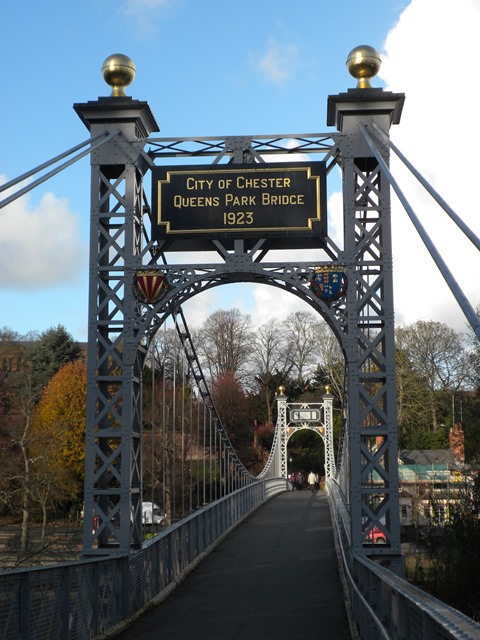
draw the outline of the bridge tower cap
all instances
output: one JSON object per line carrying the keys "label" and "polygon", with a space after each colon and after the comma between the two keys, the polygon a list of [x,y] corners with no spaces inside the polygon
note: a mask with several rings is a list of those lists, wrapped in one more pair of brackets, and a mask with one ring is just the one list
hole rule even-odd
{"label": "bridge tower cap", "polygon": [[125,87],[132,83],[135,77],[136,69],[134,62],[127,56],[123,54],[116,53],[107,57],[103,64],[101,69],[103,77],[106,83],[112,87],[111,97],[121,97],[125,96]]}
{"label": "bridge tower cap", "polygon": [[380,69],[382,61],[380,55],[376,49],[368,45],[361,45],[354,48],[348,55],[346,64],[349,72],[353,77],[357,79],[357,88],[371,88],[370,80],[376,75]]}

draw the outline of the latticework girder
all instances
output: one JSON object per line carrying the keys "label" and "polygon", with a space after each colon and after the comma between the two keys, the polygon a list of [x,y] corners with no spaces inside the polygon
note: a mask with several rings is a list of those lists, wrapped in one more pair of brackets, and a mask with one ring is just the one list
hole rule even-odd
{"label": "latticework girder", "polygon": [[[392,569],[401,571],[400,535],[397,466],[398,462],[396,408],[391,232],[389,185],[376,159],[368,149],[359,130],[360,123],[380,120],[389,127],[401,96],[378,93],[360,115],[354,105],[354,96],[344,94],[330,99],[335,103],[337,121],[351,134],[339,142],[343,179],[345,252],[348,264],[347,318],[348,328],[344,341],[347,372],[347,397],[342,454],[342,467],[338,480],[350,509],[352,547],[355,552],[390,557]],[[380,549],[373,542],[373,530],[382,530],[386,544]],[[382,152],[388,162],[388,149],[383,147]]]}
{"label": "latticework girder", "polygon": [[[148,128],[149,112],[143,103],[130,104],[129,118],[123,113],[117,115],[120,133],[91,154],[92,189],[91,198],[91,219],[87,415],[84,549],[88,554],[109,548],[117,553],[125,553],[142,545],[141,511],[142,456],[141,451],[142,412],[141,407],[141,381],[145,350],[139,340],[135,319],[139,308],[131,294],[134,268],[139,266],[143,239],[143,173],[146,166],[136,144],[137,135]],[[94,136],[105,129],[105,104],[98,103],[75,106]]]}
{"label": "latticework girder", "polygon": [[162,301],[147,308],[141,322],[143,326],[148,327],[152,325],[157,326],[156,317],[160,323],[165,309],[171,312],[193,296],[215,287],[234,282],[249,282],[262,283],[285,290],[300,298],[327,319],[340,341],[347,323],[344,300],[337,300],[327,305],[314,295],[309,284],[316,267],[323,263],[258,263],[251,260],[247,254],[242,254],[241,260],[236,256],[227,256],[226,261],[220,264],[204,265],[184,265],[158,266],[158,272],[164,274],[170,287]]}
{"label": "latticework girder", "polygon": [[319,153],[328,154],[332,152],[337,138],[342,136],[337,133],[333,134],[323,133],[313,133],[309,134],[292,134],[208,137],[150,138],[144,141],[149,145],[148,155],[155,159],[177,157],[181,158],[215,156],[218,162],[222,157],[228,160],[238,151],[244,151],[257,158],[270,155],[287,155]]}

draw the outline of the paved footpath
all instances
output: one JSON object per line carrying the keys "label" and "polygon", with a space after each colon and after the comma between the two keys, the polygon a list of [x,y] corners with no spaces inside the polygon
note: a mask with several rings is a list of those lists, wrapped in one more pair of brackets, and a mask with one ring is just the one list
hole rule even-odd
{"label": "paved footpath", "polygon": [[119,640],[294,640],[300,637],[309,640],[345,640],[351,638],[338,571],[327,499],[322,491],[313,493],[304,490],[285,493],[275,497],[258,509],[240,525],[192,571],[167,599],[115,637]]}

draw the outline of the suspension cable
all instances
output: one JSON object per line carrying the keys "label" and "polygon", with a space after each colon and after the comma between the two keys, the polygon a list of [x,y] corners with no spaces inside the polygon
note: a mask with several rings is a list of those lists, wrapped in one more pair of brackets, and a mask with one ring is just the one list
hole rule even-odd
{"label": "suspension cable", "polygon": [[82,148],[88,144],[96,142],[107,135],[107,132],[103,132],[82,142],[68,150],[43,163],[6,183],[0,186],[0,193],[22,182],[36,173],[52,165]]}
{"label": "suspension cable", "polygon": [[171,472],[172,476],[172,499],[173,519],[176,520],[176,467],[175,463],[177,450],[176,445],[176,430],[177,396],[177,343],[178,335],[176,314],[174,312],[174,324],[176,330],[174,336],[173,372],[172,406],[172,462],[171,460],[172,470]]}
{"label": "suspension cable", "polygon": [[155,479],[155,475],[154,471],[155,467],[155,407],[156,403],[155,388],[155,368],[156,370],[155,361],[154,344],[153,342],[151,352],[151,365],[152,369],[151,374],[151,392],[152,396],[151,405],[152,403],[151,412],[151,496],[152,518],[152,525],[154,521],[153,513],[154,515],[154,505],[155,501],[154,497]]}
{"label": "suspension cable", "polygon": [[193,398],[193,389],[190,388],[189,397],[189,509],[191,513],[193,510],[193,409],[194,405]]}
{"label": "suspension cable", "polygon": [[[275,445],[260,476],[255,476],[246,469],[238,456],[218,415],[207,383],[204,377],[182,312],[180,307],[170,316],[173,320],[173,329],[167,329],[167,322],[164,322],[163,341],[163,393],[158,390],[159,381],[154,370],[156,361],[160,362],[159,355],[152,359],[152,402],[162,402],[162,409],[155,407],[151,411],[152,429],[155,422],[161,420],[161,432],[162,443],[160,447],[152,442],[152,468],[161,460],[161,482],[162,508],[170,525],[187,515],[187,511],[191,512],[227,495],[238,488],[263,479],[275,473],[275,467],[271,464],[275,454]],[[159,475],[154,473],[152,477],[152,502],[155,502],[155,479]]]}
{"label": "suspension cable", "polygon": [[[90,147],[54,169],[40,177],[34,181],[0,202],[0,208],[4,207],[49,179],[73,164],[119,134],[116,132],[108,134],[105,132],[76,147],[80,148],[96,139],[98,141]],[[58,160],[53,158],[52,160],[24,174],[18,178],[3,185],[0,189],[2,191],[11,186],[38,172],[42,168],[49,166]],[[68,151],[56,158],[60,159],[71,154],[73,150]]]}
{"label": "suspension cable", "polygon": [[373,122],[373,128],[381,135],[384,140],[393,150],[411,172],[435,200],[444,210],[454,222],[472,242],[479,251],[480,249],[480,239],[453,210],[433,187],[408,160],[393,142],[392,142],[387,134],[377,123]]}
{"label": "suspension cable", "polygon": [[166,432],[167,434],[166,425],[166,347],[165,349],[166,341],[166,322],[164,325],[164,338],[163,361],[162,366],[163,370],[162,375],[163,380],[162,389],[162,427],[161,431],[162,443],[162,507],[163,512],[167,515],[167,496],[166,492],[167,482],[167,464],[168,460],[167,453]]}
{"label": "suspension cable", "polygon": [[430,238],[396,181],[367,130],[366,125],[359,124],[360,129],[368,145],[400,200],[436,265],[439,269],[442,275],[479,340],[480,340],[480,321],[470,303],[459,286],[451,272]]}
{"label": "suspension cable", "polygon": [[181,372],[181,484],[182,504],[181,517],[185,517],[185,416],[185,383],[186,385],[185,376],[185,351],[182,349]]}

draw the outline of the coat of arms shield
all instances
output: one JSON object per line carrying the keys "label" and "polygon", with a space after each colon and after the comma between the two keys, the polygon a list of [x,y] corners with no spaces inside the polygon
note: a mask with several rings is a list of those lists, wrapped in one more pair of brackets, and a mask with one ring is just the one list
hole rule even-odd
{"label": "coat of arms shield", "polygon": [[326,302],[331,302],[337,300],[345,295],[347,287],[347,280],[345,272],[336,268],[321,267],[317,267],[310,281],[310,288],[318,298]]}
{"label": "coat of arms shield", "polygon": [[165,296],[168,290],[164,274],[153,270],[144,270],[135,272],[133,284],[133,292],[136,299],[146,304],[152,304],[157,302]]}

